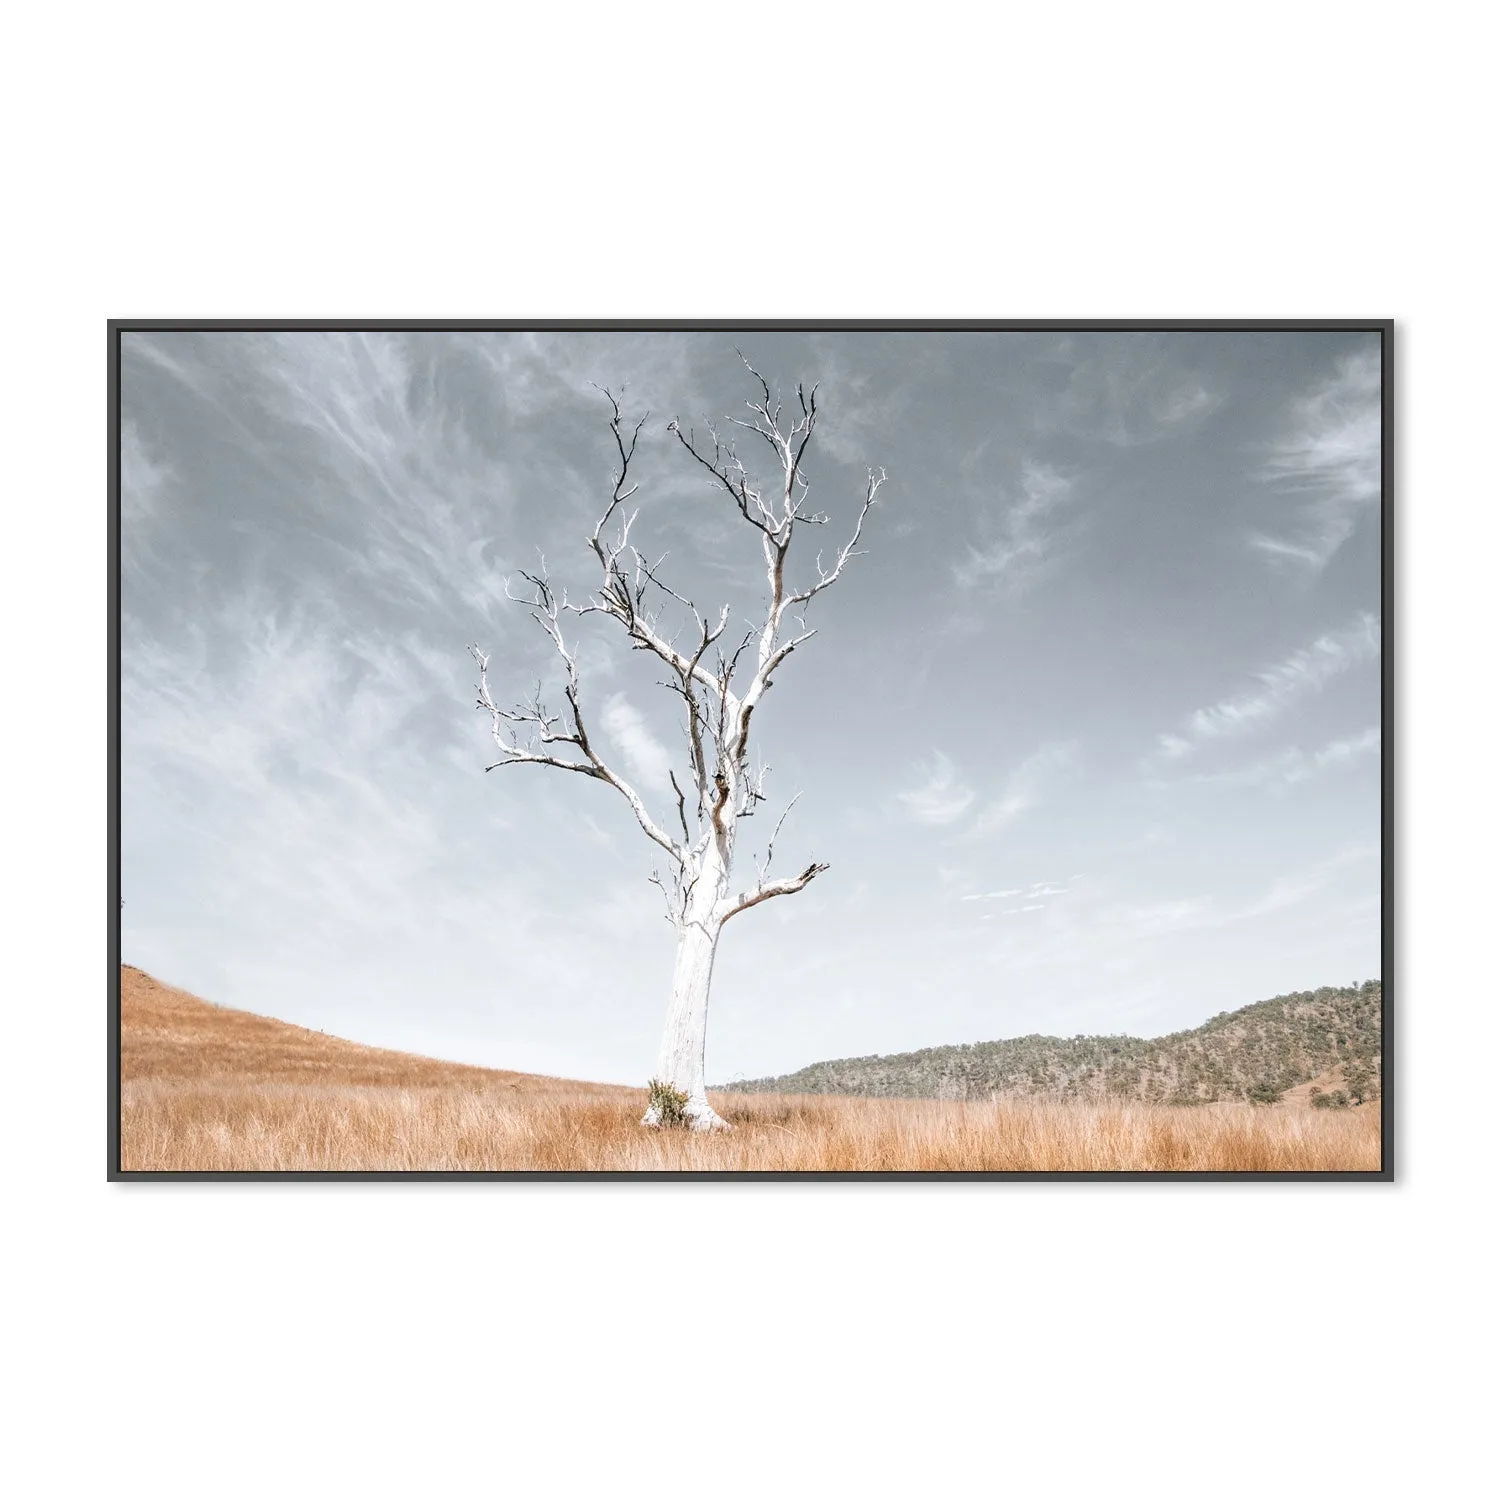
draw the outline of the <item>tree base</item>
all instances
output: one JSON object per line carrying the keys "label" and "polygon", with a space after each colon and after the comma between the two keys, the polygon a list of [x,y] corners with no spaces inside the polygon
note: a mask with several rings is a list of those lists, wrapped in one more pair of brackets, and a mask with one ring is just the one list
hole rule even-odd
{"label": "tree base", "polygon": [[[684,1128],[699,1133],[726,1131],[734,1128],[717,1113],[703,1096],[689,1098],[682,1111]],[[644,1128],[669,1128],[663,1120],[659,1107],[653,1103],[639,1122]]]}

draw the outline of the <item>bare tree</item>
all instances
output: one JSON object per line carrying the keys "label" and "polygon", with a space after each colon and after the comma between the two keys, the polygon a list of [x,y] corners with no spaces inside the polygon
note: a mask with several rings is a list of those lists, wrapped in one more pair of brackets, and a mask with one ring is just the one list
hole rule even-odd
{"label": "bare tree", "polygon": [[[528,591],[519,598],[548,636],[563,668],[565,711],[549,712],[538,688],[529,701],[504,709],[491,698],[487,655],[470,647],[479,670],[478,707],[488,713],[501,758],[486,770],[513,765],[544,765],[606,782],[627,800],[642,831],[665,857],[650,879],[660,887],[678,939],[671,998],[655,1078],[688,1100],[681,1112],[694,1130],[728,1128],[705,1097],[704,1067],[707,1012],[716,944],[726,922],[764,901],[802,891],[828,865],[812,861],[793,876],[771,878],[776,841],[791,805],[777,818],[763,852],[753,856],[754,880],[736,892],[733,877],[738,828],[766,801],[764,764],[751,764],[751,719],[784,662],[816,633],[801,618],[807,604],[837,581],[853,556],[885,475],[871,470],[850,539],[827,562],[819,552],[811,581],[797,587],[788,578],[788,558],[801,528],[826,525],[828,515],[807,509],[804,461],[818,421],[817,388],[798,387],[789,426],[768,383],[745,361],[758,393],[746,403],[750,417],[726,419],[764,443],[774,457],[774,485],[758,485],[728,439],[710,423],[704,440],[675,420],[666,426],[688,458],[757,534],[769,590],[764,615],[741,635],[729,633],[729,605],[712,618],[669,583],[630,539],[639,512],[628,507],[638,487],[629,476],[646,416],[629,425],[614,394],[605,391],[618,463],[611,496],[589,539],[601,578],[585,604],[574,604],[554,587],[545,568],[520,573]],[[640,793],[603,759],[582,707],[576,650],[565,637],[564,621],[593,614],[605,615],[622,629],[632,649],[649,651],[669,670],[666,684],[681,700],[687,759],[683,777],[670,773],[676,816],[664,826],[653,817]],[[642,1124],[665,1123],[656,1095]],[[668,615],[683,622],[672,631]]]}

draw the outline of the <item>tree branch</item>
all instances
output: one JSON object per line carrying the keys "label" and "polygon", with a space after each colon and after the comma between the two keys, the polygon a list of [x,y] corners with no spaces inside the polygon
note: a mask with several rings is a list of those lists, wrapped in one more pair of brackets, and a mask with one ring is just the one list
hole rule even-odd
{"label": "tree branch", "polygon": [[[477,708],[490,714],[493,739],[502,752],[502,759],[486,767],[486,771],[513,764],[539,764],[587,775],[613,786],[628,801],[642,830],[680,865],[687,859],[687,851],[662,830],[651,817],[639,793],[604,761],[591,743],[583,721],[580,704],[576,659],[566,646],[558,624],[559,602],[544,574],[526,575],[538,590],[531,614],[546,630],[564,664],[567,678],[565,691],[575,732],[561,736],[551,733],[546,724],[555,722],[536,704],[534,713],[527,709],[503,711],[493,701],[487,679],[488,656],[472,645],[468,648],[479,669]],[[532,746],[522,746],[513,728],[506,739],[502,724],[540,723],[538,743],[563,742],[577,746],[585,758],[581,761],[548,754]]]}
{"label": "tree branch", "polygon": [[[723,690],[715,675],[702,665],[702,652],[691,658],[680,652],[655,628],[654,621],[642,613],[648,583],[691,609],[704,640],[704,649],[715,641],[728,622],[727,607],[717,627],[710,627],[690,601],[664,583],[629,540],[629,532],[638,512],[622,518],[617,536],[607,537],[605,528],[639,487],[629,482],[629,468],[645,417],[635,424],[627,441],[620,405],[611,392],[603,390],[612,412],[610,426],[620,463],[609,502],[590,536],[590,545],[600,563],[602,576],[599,592],[591,605],[571,608],[575,614],[604,613],[619,621],[638,649],[650,650],[680,675],[719,695]],[[629,574],[619,560],[628,553],[632,566]]]}
{"label": "tree branch", "polygon": [[775,453],[782,469],[780,506],[774,510],[747,481],[744,466],[709,427],[715,446],[712,457],[700,451],[692,434],[685,434],[677,420],[668,425],[688,453],[731,495],[743,516],[760,530],[770,595],[764,620],[760,628],[756,670],[748,687],[736,702],[729,686],[747,640],[720,671],[719,749],[731,766],[742,769],[747,754],[750,719],[779,665],[814,633],[806,630],[787,642],[778,639],[787,610],[805,604],[836,581],[857,551],[865,521],[886,478],[884,470],[869,472],[863,501],[850,540],[837,553],[831,570],[825,570],[819,558],[817,580],[806,589],[787,595],[785,577],[786,561],[797,523],[821,524],[827,517],[803,513],[803,496],[808,484],[801,463],[818,421],[817,388],[796,387],[800,416],[788,431],[781,426],[781,404],[773,401],[770,385],[740,352],[741,361],[760,387],[761,399],[746,401],[754,420],[730,419],[734,424],[760,436]]}
{"label": "tree branch", "polygon": [[797,876],[769,883],[763,882],[751,890],[721,904],[716,914],[721,924],[744,911],[767,900],[800,892],[819,874],[827,870],[830,866],[825,863],[813,863]]}
{"label": "tree branch", "polygon": [[818,563],[818,581],[805,590],[788,596],[780,606],[783,611],[806,603],[837,581],[849,559],[858,554],[856,550],[867,515],[875,503],[878,492],[887,479],[884,469],[869,472],[866,492],[851,539],[838,553],[832,572],[824,572],[821,565],[821,554]]}

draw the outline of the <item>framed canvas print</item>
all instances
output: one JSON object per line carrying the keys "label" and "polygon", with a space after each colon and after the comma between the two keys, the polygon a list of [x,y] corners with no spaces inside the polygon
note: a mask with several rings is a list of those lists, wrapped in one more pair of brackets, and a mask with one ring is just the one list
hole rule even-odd
{"label": "framed canvas print", "polygon": [[113,626],[109,1171],[111,1178],[291,1175],[717,1175],[1391,1178],[1390,587],[1391,321],[1145,323],[112,323],[109,327]]}

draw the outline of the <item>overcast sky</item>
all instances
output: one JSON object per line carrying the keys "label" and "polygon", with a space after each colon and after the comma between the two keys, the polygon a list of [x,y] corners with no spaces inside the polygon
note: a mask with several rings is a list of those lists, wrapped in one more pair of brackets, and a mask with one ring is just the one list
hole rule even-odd
{"label": "overcast sky", "polygon": [[[650,875],[655,851],[611,788],[539,767],[497,769],[465,645],[487,648],[496,698],[557,684],[543,635],[503,594],[506,575],[542,554],[579,597],[594,583],[586,539],[610,487],[612,447],[598,382],[652,415],[641,440],[638,542],[699,605],[753,612],[763,581],[756,538],[662,429],[735,412],[751,392],[735,344],[777,385],[819,381],[822,416],[808,468],[833,543],[852,520],[871,464],[889,474],[860,556],[808,612],[820,633],[783,668],[756,722],[775,806],[802,792],[777,848],[782,870],[831,864],[806,892],[737,917],[720,946],[707,1045],[711,1081],[788,1070],[818,1059],[1041,1032],[1160,1034],[1277,993],[1379,974],[1379,340],[1375,334],[298,334],[124,334],[122,369],[123,959],[207,998],[370,1042],[497,1066],[640,1083],[656,1058],[674,944]],[[682,735],[648,658],[623,651],[603,626],[579,632],[585,704],[606,747],[659,810]]]}

